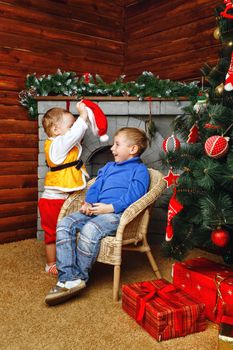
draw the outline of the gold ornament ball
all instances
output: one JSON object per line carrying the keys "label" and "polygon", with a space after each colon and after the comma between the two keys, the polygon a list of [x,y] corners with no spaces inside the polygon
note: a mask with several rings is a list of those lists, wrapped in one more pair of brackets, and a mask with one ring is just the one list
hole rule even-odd
{"label": "gold ornament ball", "polygon": [[220,30],[218,26],[214,31],[213,35],[216,40],[219,40],[220,38]]}
{"label": "gold ornament ball", "polygon": [[223,92],[224,88],[224,84],[222,83],[216,87],[215,90],[216,95],[221,95]]}

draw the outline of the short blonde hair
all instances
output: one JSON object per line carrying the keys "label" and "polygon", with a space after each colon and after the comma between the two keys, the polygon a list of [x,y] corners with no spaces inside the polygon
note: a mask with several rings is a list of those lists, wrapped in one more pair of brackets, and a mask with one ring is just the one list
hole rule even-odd
{"label": "short blonde hair", "polygon": [[139,156],[145,151],[148,146],[148,139],[147,135],[145,131],[141,129],[133,127],[124,127],[119,129],[115,132],[114,137],[120,134],[122,134],[126,135],[128,140],[131,145],[136,145],[138,146],[138,150],[137,155]]}
{"label": "short blonde hair", "polygon": [[44,130],[48,136],[48,137],[52,137],[53,135],[51,129],[52,131],[52,128],[56,123],[61,121],[63,117],[63,115],[67,113],[69,114],[71,113],[67,110],[60,108],[55,107],[48,110],[44,115],[42,119],[42,123]]}

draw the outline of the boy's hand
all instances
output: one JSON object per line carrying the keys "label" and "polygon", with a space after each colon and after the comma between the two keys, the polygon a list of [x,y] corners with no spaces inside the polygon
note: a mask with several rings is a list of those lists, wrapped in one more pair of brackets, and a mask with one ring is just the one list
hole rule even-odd
{"label": "boy's hand", "polygon": [[85,202],[84,202],[79,210],[80,212],[84,214],[89,216],[93,215],[91,211],[89,210],[92,208],[92,204]]}
{"label": "boy's hand", "polygon": [[105,214],[114,212],[114,208],[113,208],[112,204],[99,203],[93,203],[92,207],[89,209],[92,214],[94,215]]}
{"label": "boy's hand", "polygon": [[76,106],[78,111],[81,118],[86,122],[88,117],[87,111],[85,107],[86,107],[84,103],[81,101],[77,103]]}

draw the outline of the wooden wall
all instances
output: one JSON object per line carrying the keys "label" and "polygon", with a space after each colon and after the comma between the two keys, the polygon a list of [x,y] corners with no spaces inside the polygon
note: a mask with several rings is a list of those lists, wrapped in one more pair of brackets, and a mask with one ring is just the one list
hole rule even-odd
{"label": "wooden wall", "polygon": [[123,39],[123,1],[119,0],[113,2],[106,0],[59,0],[55,1],[45,0],[11,0],[0,2],[0,142],[0,243],[7,242],[36,236],[37,216],[37,166],[38,148],[37,121],[32,121],[28,119],[27,111],[18,104],[18,92],[25,88],[25,75],[35,72],[39,74],[55,73],[57,68],[68,71],[72,70],[81,75],[85,72],[98,73],[106,80],[112,81],[122,73],[124,44]]}
{"label": "wooden wall", "polygon": [[0,243],[26,238],[35,237],[37,221],[37,160],[38,150],[37,121],[28,120],[27,111],[19,105],[18,94],[25,86],[25,77],[28,73],[47,74],[56,72],[57,68],[68,71],[73,70],[79,75],[85,72],[98,73],[107,81],[111,81],[123,73],[127,73],[127,79],[133,79],[147,69],[164,78],[169,78],[178,80],[200,78],[199,68],[207,61],[211,63],[216,61],[218,46],[212,35],[215,25],[213,10],[222,1],[210,0],[194,0],[189,2],[178,0],[167,1],[163,0],[113,0],[10,0],[0,2],[0,149]]}
{"label": "wooden wall", "polygon": [[215,64],[218,57],[219,42],[213,36],[213,32],[216,26],[216,22],[213,10],[224,2],[220,0],[195,0],[191,1],[177,0],[168,1],[160,0],[154,1],[126,0],[126,47],[124,71],[129,80],[134,79],[141,71],[150,71],[161,78],[185,81],[198,79],[199,81],[201,76],[200,69],[203,65],[206,62]]}

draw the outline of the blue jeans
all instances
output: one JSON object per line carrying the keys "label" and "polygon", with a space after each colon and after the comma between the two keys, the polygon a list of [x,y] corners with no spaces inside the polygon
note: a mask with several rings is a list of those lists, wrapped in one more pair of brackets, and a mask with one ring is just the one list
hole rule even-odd
{"label": "blue jeans", "polygon": [[[98,216],[88,216],[79,212],[75,212],[63,218],[59,223],[57,227],[56,250],[56,254],[58,274],[58,280],[61,282],[71,281],[80,278],[86,282],[89,278],[89,272],[98,255],[100,247],[101,239],[107,236],[114,236],[116,232],[122,213],[118,214],[113,213],[97,215]],[[80,236],[77,243],[77,232],[80,232]]]}

